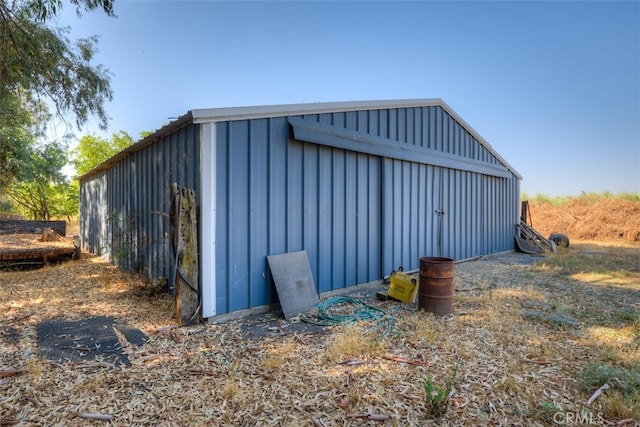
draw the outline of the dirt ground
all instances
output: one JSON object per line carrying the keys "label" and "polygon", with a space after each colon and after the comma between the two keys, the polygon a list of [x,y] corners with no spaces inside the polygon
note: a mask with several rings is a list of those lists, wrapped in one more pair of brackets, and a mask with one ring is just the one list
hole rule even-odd
{"label": "dirt ground", "polygon": [[[358,289],[352,296],[384,314],[381,318],[333,327],[311,327],[301,322],[286,322],[277,313],[227,322],[178,328],[173,317],[173,301],[165,292],[135,275],[121,272],[101,258],[84,253],[81,259],[30,271],[0,272],[0,425],[229,426],[478,426],[537,426],[578,424],[640,426],[640,244],[619,239],[609,242],[582,241],[568,232],[573,242],[568,249],[542,257],[508,253],[455,264],[454,314],[437,317],[398,302],[375,300],[376,287]],[[39,354],[37,327],[41,322],[53,319],[81,320],[107,315],[143,331],[150,339],[141,347],[120,340],[131,365],[119,365],[100,358],[81,361],[49,360]],[[539,208],[533,208],[533,224],[543,226]],[[606,384],[608,388],[599,395],[595,392]],[[446,396],[439,404],[437,391]]]}

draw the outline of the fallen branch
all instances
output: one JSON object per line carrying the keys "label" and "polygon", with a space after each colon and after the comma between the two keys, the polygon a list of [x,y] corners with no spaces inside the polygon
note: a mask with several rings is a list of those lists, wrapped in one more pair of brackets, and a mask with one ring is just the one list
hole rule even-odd
{"label": "fallen branch", "polygon": [[408,400],[415,401],[421,400],[422,398],[418,396],[414,395],[411,395],[402,393],[400,396]]}
{"label": "fallen branch", "polygon": [[344,361],[338,362],[339,365],[353,366],[357,365],[361,365],[365,363],[364,361],[357,359],[349,359]]}
{"label": "fallen branch", "polygon": [[627,424],[632,423],[636,420],[632,418],[627,418],[629,419],[624,419],[617,422],[616,425],[617,426],[622,426]]}
{"label": "fallen branch", "polygon": [[9,370],[4,370],[0,371],[0,378],[5,378],[9,377],[16,376],[23,374],[25,372],[22,370],[17,370],[11,369]]}
{"label": "fallen branch", "polygon": [[405,363],[417,366],[424,366],[427,364],[424,362],[420,361],[416,361],[400,357],[393,356],[389,355],[382,355],[382,358],[388,360],[395,361],[401,363]]}
{"label": "fallen branch", "polygon": [[345,412],[349,413],[351,410],[351,405],[350,405],[348,396],[345,395],[341,397],[338,404]]}
{"label": "fallen branch", "polygon": [[553,363],[549,361],[544,359],[539,358],[537,359],[531,359],[523,358],[522,361],[528,363],[543,365],[547,365]]}
{"label": "fallen branch", "polygon": [[315,427],[326,427],[326,425],[323,421],[316,417],[312,417],[311,420],[311,421]]}
{"label": "fallen branch", "polygon": [[94,363],[87,363],[79,364],[75,366],[77,369],[90,368],[100,368],[117,369],[116,365],[112,363],[102,361],[98,361]]}
{"label": "fallen branch", "polygon": [[33,351],[29,346],[28,349],[27,347],[23,353],[22,358],[24,360],[26,360],[33,352]]}
{"label": "fallen branch", "polygon": [[111,415],[99,413],[80,413],[78,416],[82,418],[89,419],[105,421],[111,421],[114,417]]}
{"label": "fallen branch", "polygon": [[218,374],[212,371],[199,368],[191,368],[189,371],[189,373],[197,375],[214,376],[218,376]]}
{"label": "fallen branch", "polygon": [[159,327],[154,331],[151,331],[151,333],[155,333],[160,334],[167,333],[167,332],[177,328],[179,326],[175,325],[169,325],[165,326]]}
{"label": "fallen branch", "polygon": [[30,311],[25,314],[15,317],[6,319],[9,320],[13,320],[11,321],[22,320],[28,318],[34,315],[35,313],[35,311]]}
{"label": "fallen branch", "polygon": [[607,382],[599,388],[594,392],[587,402],[587,406],[589,406],[606,390],[610,388]]}
{"label": "fallen branch", "polygon": [[390,416],[386,414],[379,414],[365,413],[361,413],[363,414],[359,414],[347,415],[348,418],[353,418],[369,420],[378,421],[385,421],[390,419]]}
{"label": "fallen branch", "polygon": [[353,374],[350,372],[347,373],[347,378],[346,383],[347,387],[351,386],[352,383],[354,378]]}

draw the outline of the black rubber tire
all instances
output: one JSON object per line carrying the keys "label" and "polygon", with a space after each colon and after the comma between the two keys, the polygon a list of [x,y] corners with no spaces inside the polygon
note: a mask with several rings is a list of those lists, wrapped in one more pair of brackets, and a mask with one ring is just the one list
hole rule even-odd
{"label": "black rubber tire", "polygon": [[565,248],[569,247],[570,241],[567,235],[559,233],[554,233],[549,236],[549,240],[553,241],[558,247],[562,247]]}

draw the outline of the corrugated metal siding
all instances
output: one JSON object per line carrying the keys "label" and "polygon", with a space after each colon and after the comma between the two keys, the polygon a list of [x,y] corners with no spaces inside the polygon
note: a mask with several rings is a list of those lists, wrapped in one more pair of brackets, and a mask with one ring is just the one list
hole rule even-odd
{"label": "corrugated metal siding", "polygon": [[[385,275],[400,266],[406,269],[418,269],[420,256],[445,256],[458,260],[513,249],[513,234],[518,215],[519,180],[515,175],[507,179],[492,177],[475,173],[398,160],[384,159],[381,173],[382,185],[382,241],[383,251],[382,264]],[[434,149],[493,164],[501,163],[463,127],[439,106],[391,109],[309,115],[304,118],[417,146]],[[440,219],[435,210],[444,210],[444,215]]]}
{"label": "corrugated metal siding", "polygon": [[[401,265],[406,269],[417,269],[420,256],[443,256],[460,259],[513,249],[513,227],[517,220],[519,181],[515,176],[506,179],[407,161],[389,159],[292,139],[287,117],[218,122],[217,135],[216,313],[220,314],[275,302],[277,298],[269,277],[266,255],[306,250],[319,293],[379,279]],[[419,146],[434,149],[493,164],[499,164],[498,160],[469,133],[440,107],[389,109],[296,116],[301,118]],[[436,212],[441,208],[446,213],[440,218]]]}
{"label": "corrugated metal siding", "polygon": [[275,302],[275,291],[270,284],[266,256],[306,249],[313,274],[320,293],[380,278],[380,161],[376,157],[289,140],[289,127],[286,117],[217,123],[217,212],[216,251],[217,312],[222,313]]}
{"label": "corrugated metal siding", "polygon": [[104,244],[107,238],[107,232],[106,221],[108,209],[107,200],[106,173],[102,172],[94,175],[90,181],[83,181],[80,186],[80,217],[79,219],[82,247],[92,253],[98,254],[102,254],[104,250]]}
{"label": "corrugated metal siding", "polygon": [[166,278],[172,281],[173,264],[170,239],[171,234],[169,217],[170,203],[170,184],[175,181],[181,186],[195,189],[198,196],[200,187],[199,170],[200,158],[199,135],[199,125],[191,125],[177,131],[138,151],[131,153],[107,170],[91,176],[81,182],[81,227],[83,248],[97,254],[109,254],[116,265],[124,270],[141,272],[149,279]]}

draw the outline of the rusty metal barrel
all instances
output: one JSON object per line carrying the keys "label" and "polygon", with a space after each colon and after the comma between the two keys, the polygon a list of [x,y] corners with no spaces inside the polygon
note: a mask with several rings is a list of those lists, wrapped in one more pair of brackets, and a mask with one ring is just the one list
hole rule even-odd
{"label": "rusty metal barrel", "polygon": [[449,258],[437,257],[420,257],[419,287],[419,293],[418,308],[428,312],[440,315],[449,314],[453,312],[454,274],[454,260]]}

